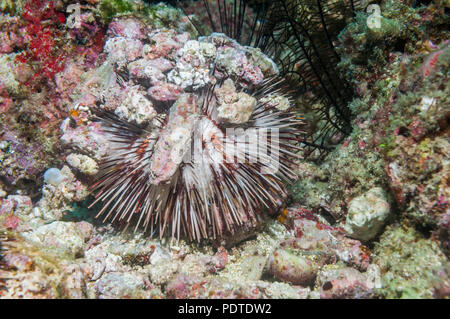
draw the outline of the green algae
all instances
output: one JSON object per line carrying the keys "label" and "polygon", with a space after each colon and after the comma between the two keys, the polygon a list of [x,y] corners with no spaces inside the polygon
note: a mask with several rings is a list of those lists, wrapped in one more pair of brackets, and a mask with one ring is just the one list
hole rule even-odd
{"label": "green algae", "polygon": [[120,14],[131,13],[134,11],[133,3],[132,1],[124,0],[102,0],[99,5],[100,15],[105,22],[109,23],[112,19],[115,16]]}
{"label": "green algae", "polygon": [[98,6],[98,12],[104,23],[108,24],[114,17],[118,16],[129,15],[141,18],[147,24],[156,28],[163,28],[176,27],[182,17],[182,13],[178,10],[168,6],[162,2],[157,4],[149,5],[139,0],[102,0]]}

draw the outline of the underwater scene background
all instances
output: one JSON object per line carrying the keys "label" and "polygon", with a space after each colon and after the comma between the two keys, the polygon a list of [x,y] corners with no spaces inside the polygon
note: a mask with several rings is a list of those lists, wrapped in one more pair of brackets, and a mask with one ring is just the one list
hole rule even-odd
{"label": "underwater scene background", "polygon": [[349,299],[450,298],[450,220],[449,201],[450,195],[449,0],[271,0],[213,0],[171,1],[113,0],[0,0],[0,298],[194,298]]}

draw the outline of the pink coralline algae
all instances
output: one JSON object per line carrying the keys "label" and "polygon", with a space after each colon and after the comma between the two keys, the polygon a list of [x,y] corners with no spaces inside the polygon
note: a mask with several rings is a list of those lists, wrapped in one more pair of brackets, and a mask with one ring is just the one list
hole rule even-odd
{"label": "pink coralline algae", "polygon": [[[167,295],[170,298],[183,299],[202,299],[206,298],[219,299],[223,299],[227,298],[232,299],[255,299],[268,298],[265,289],[260,287],[255,283],[248,285],[228,282],[224,282],[214,278],[202,278],[195,276],[189,276],[182,274],[178,275],[169,282],[166,289]],[[235,285],[235,289],[229,289],[230,285]],[[303,294],[299,291],[298,298]]]}
{"label": "pink coralline algae", "polygon": [[142,40],[145,36],[146,30],[146,26],[138,20],[131,18],[126,19],[118,19],[114,20],[109,24],[107,34],[110,37],[122,37],[131,39]]}
{"label": "pink coralline algae", "polygon": [[114,62],[121,66],[129,62],[133,61],[142,56],[142,50],[143,46],[142,42],[136,39],[121,37],[115,37],[109,39],[106,41],[104,49],[108,54],[109,59]]}
{"label": "pink coralline algae", "polygon": [[183,92],[202,87],[209,83],[213,83],[217,80],[209,77],[209,70],[216,55],[216,51],[224,54],[217,54],[217,78],[228,76],[238,80],[243,87],[259,85],[264,77],[275,75],[277,71],[273,63],[258,50],[244,47],[224,36],[217,34],[191,41],[188,33],[178,33],[174,30],[156,29],[149,31],[145,25],[136,18],[116,18],[109,24],[104,50],[106,57],[105,63],[87,78],[77,89],[76,104],[90,107],[97,102],[104,102],[104,107],[110,110],[114,110],[120,106],[129,86],[140,86],[139,90],[146,90],[151,102],[157,107],[166,108],[176,101]]}
{"label": "pink coralline algae", "polygon": [[0,114],[5,113],[7,113],[9,110],[14,104],[13,105],[13,101],[9,96],[9,95],[7,91],[4,87],[4,83],[0,83]]}
{"label": "pink coralline algae", "polygon": [[141,59],[135,61],[128,64],[128,68],[129,74],[133,79],[148,81],[147,85],[156,85],[160,82],[164,81],[165,77],[164,72],[165,72],[173,68],[173,63],[166,59],[162,58],[158,58],[153,60]]}
{"label": "pink coralline algae", "polygon": [[421,68],[422,75],[425,77],[429,77],[431,73],[435,72],[437,68],[436,64],[438,59],[441,55],[445,53],[445,51],[449,49],[449,45],[447,44],[448,45],[444,48],[431,53],[426,57],[424,62]]}
{"label": "pink coralline algae", "polygon": [[206,292],[207,288],[206,289],[206,284],[208,281],[200,278],[196,278],[192,276],[183,275],[179,275],[171,281],[168,285],[166,289],[168,297],[177,299],[196,298],[201,298],[201,295]]}
{"label": "pink coralline algae", "polygon": [[220,246],[217,252],[211,259],[207,264],[210,273],[215,273],[225,268],[225,267],[228,262],[228,254],[226,249]]}
{"label": "pink coralline algae", "polygon": [[174,30],[165,30],[157,29],[151,31],[148,35],[150,42],[144,48],[143,56],[147,59],[152,60],[161,57],[167,57],[174,58],[174,55],[178,49],[180,49],[189,38],[188,33],[177,34]]}
{"label": "pink coralline algae", "polygon": [[72,57],[79,59],[79,64],[91,68],[95,66],[101,56],[100,55],[103,49],[105,38],[105,32],[102,26],[93,18],[92,13],[84,13],[82,12],[80,16],[80,27],[72,28],[69,31],[69,35],[73,41],[84,43],[76,47]]}
{"label": "pink coralline algae", "polygon": [[173,133],[175,130],[179,131],[182,139],[189,138],[187,133],[192,130],[196,120],[199,107],[194,96],[190,94],[186,94],[181,96],[173,106],[173,111],[170,115],[168,120],[167,129],[162,132],[154,148],[154,158],[151,164],[150,168],[153,173],[149,180],[151,183],[160,184],[158,183],[169,181],[176,172],[184,154],[182,151],[180,155],[177,154],[179,144],[184,144],[182,143],[178,144],[174,137]]}
{"label": "pink coralline algae", "polygon": [[200,38],[203,41],[214,44],[217,48],[216,63],[218,71],[218,79],[221,75],[225,77],[230,77],[239,83],[244,88],[256,86],[262,82],[264,78],[278,73],[277,66],[260,51],[256,49],[249,47],[244,48],[235,41],[225,37],[222,34],[214,33],[209,36]]}
{"label": "pink coralline algae", "polygon": [[[341,260],[350,265],[364,271],[366,270],[370,263],[370,250],[359,241],[346,237],[344,229],[329,226],[312,218],[308,217],[298,218],[294,217],[294,232],[301,243],[304,239],[307,243],[312,240],[316,244],[329,250],[329,252],[335,255]],[[295,217],[295,209],[294,208],[293,214]]]}
{"label": "pink coralline algae", "polygon": [[78,63],[72,62],[68,62],[64,70],[56,75],[55,80],[56,86],[56,90],[60,95],[61,99],[68,100],[75,89],[77,85],[81,80],[81,75],[83,74],[83,70]]}
{"label": "pink coralline algae", "polygon": [[[185,34],[178,34],[173,30],[154,30],[149,32],[144,24],[136,18],[124,18],[122,19],[114,19],[108,27],[107,36],[103,50],[106,60],[99,68],[85,75],[86,80],[75,90],[75,105],[90,107],[99,102],[104,102],[105,108],[113,111],[117,108],[124,107],[123,103],[127,96],[127,92],[132,88],[145,93],[151,99],[149,106],[153,103],[161,104],[173,103],[183,91],[180,87],[167,81],[166,73],[172,69],[175,64],[170,53],[175,51],[182,46],[189,36]],[[145,105],[135,105],[134,109],[146,109]],[[136,117],[131,110],[129,121]],[[81,115],[82,111],[76,115]]]}
{"label": "pink coralline algae", "polygon": [[176,101],[181,93],[183,92],[181,88],[176,85],[169,83],[158,83],[158,84],[148,89],[148,92],[151,98],[156,102],[172,102]]}
{"label": "pink coralline algae", "polygon": [[8,252],[3,256],[4,258],[4,264],[5,264],[9,267],[13,268],[20,271],[28,271],[33,269],[34,265],[32,258],[28,256],[19,254],[13,254]]}
{"label": "pink coralline algae", "polygon": [[244,87],[248,85],[256,85],[262,82],[264,76],[262,72],[259,67],[255,66],[247,59],[247,55],[243,51],[232,48],[227,46],[223,46],[218,49],[217,56],[217,64],[219,68],[221,67],[225,69],[227,65],[231,65],[230,71],[232,76],[237,77],[242,79],[240,84],[244,84]]}

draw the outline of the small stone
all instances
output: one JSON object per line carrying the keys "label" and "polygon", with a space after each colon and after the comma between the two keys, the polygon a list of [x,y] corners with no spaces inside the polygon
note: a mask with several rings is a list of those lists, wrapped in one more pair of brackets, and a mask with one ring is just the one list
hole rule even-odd
{"label": "small stone", "polygon": [[28,239],[41,245],[46,248],[57,251],[70,256],[73,258],[79,257],[83,255],[84,241],[84,237],[76,223],[56,221],[52,223],[40,226],[32,232],[28,234],[24,234]]}
{"label": "small stone", "polygon": [[156,110],[153,107],[153,103],[144,96],[145,92],[138,87],[140,86],[135,86],[126,91],[126,96],[119,107],[115,110],[115,114],[121,118],[131,122],[136,122],[137,124],[141,124],[150,122],[157,114]]}
{"label": "small stone", "polygon": [[142,275],[137,274],[133,273],[107,273],[95,284],[95,288],[97,297],[102,298],[131,298],[144,297],[146,293],[146,283]]}
{"label": "small stone", "polygon": [[160,260],[152,265],[148,269],[151,282],[157,285],[164,285],[168,283],[171,279],[177,272],[179,267],[178,263],[169,262],[169,260]]}
{"label": "small stone", "polygon": [[239,265],[239,268],[241,272],[240,276],[249,280],[260,280],[264,272],[264,268],[266,264],[267,260],[267,256],[245,256],[242,261]]}
{"label": "small stone", "polygon": [[150,258],[150,262],[153,266],[154,265],[160,262],[167,263],[165,262],[171,259],[171,257],[170,253],[165,247],[159,246],[161,245],[156,245],[152,254]]}
{"label": "small stone", "polygon": [[72,167],[77,169],[82,173],[88,175],[93,175],[97,174],[99,167],[98,169],[98,164],[91,158],[85,155],[73,153],[66,157],[66,159],[67,163]]}
{"label": "small stone", "polygon": [[299,251],[295,251],[288,249],[281,248],[276,250],[269,259],[268,264],[268,270],[274,277],[283,281],[298,285],[306,286],[312,284],[315,278],[315,277],[321,266],[325,264],[327,260],[327,255],[312,251],[303,254]]}
{"label": "small stone", "polygon": [[3,255],[3,259],[2,260],[7,267],[12,267],[20,271],[29,271],[33,269],[34,265],[33,261],[29,256],[21,254],[13,253],[7,253]]}
{"label": "small stone", "polygon": [[35,207],[32,209],[32,213],[34,217],[41,218],[42,216],[42,212],[40,208],[39,207]]}
{"label": "small stone", "polygon": [[320,298],[331,299],[329,298],[338,299],[349,298],[354,299],[369,298],[374,297],[374,293],[375,283],[366,273],[362,273],[355,269],[349,267],[337,268],[334,265],[330,266],[326,266],[317,274],[316,286],[320,292]]}
{"label": "small stone", "polygon": [[155,102],[172,102],[176,101],[182,92],[182,89],[178,86],[174,84],[168,83],[160,83],[155,86],[151,87],[148,91],[148,93]]}
{"label": "small stone", "polygon": [[139,59],[128,64],[127,68],[131,77],[137,79],[142,79],[146,80],[148,85],[155,85],[162,81],[163,83],[166,78],[164,74],[161,69],[156,66],[156,63],[152,63],[153,60]]}
{"label": "small stone", "polygon": [[235,48],[226,46],[223,46],[217,49],[216,64],[219,69],[234,78],[238,78],[240,86],[245,87],[254,86],[259,84],[264,80],[264,76],[258,66],[252,64],[248,59],[244,47]]}
{"label": "small stone", "polygon": [[118,63],[119,66],[122,66],[142,56],[142,52],[143,44],[139,40],[122,37],[116,37],[107,40],[104,47],[104,51],[108,54],[108,59],[109,61]]}
{"label": "small stone", "polygon": [[109,143],[104,133],[101,129],[101,123],[97,122],[93,122],[88,125],[82,125],[72,128],[69,124],[70,120],[68,117],[61,125],[61,129],[63,133],[61,138],[61,142],[85,153],[94,159],[97,160],[101,159],[109,150]]}
{"label": "small stone", "polygon": [[88,242],[92,237],[94,232],[94,228],[93,225],[85,221],[79,221],[81,222],[77,222],[76,224],[78,228],[81,232],[83,236],[84,240],[84,242]]}
{"label": "small stone", "polygon": [[249,119],[252,113],[256,106],[257,102],[255,98],[243,92],[237,92],[233,82],[231,79],[227,79],[221,87],[215,91],[218,101],[218,117],[221,121],[233,124],[239,124],[246,123]]}
{"label": "small stone", "polygon": [[38,203],[43,219],[48,221],[59,220],[62,216],[64,210],[72,210],[72,203],[82,201],[89,195],[88,187],[80,181],[76,179],[70,168],[68,166],[64,166],[60,171],[64,177],[63,182],[56,186],[49,184],[45,184],[42,188],[42,198]]}
{"label": "small stone", "polygon": [[172,107],[170,115],[165,129],[161,134],[155,146],[154,153],[149,169],[151,170],[151,177],[148,182],[157,185],[170,179],[177,170],[183,158],[191,145],[192,134],[194,126],[198,117],[198,113],[199,107],[197,103],[196,98],[193,94],[183,94]]}
{"label": "small stone", "polygon": [[390,206],[387,200],[385,191],[379,187],[375,187],[364,194],[352,200],[349,205],[347,218],[344,228],[350,236],[363,241],[367,241],[372,239],[377,235],[384,225],[390,213]]}
{"label": "small stone", "polygon": [[358,240],[345,237],[342,229],[333,227],[321,222],[312,212],[302,209],[295,208],[288,210],[287,218],[292,219],[293,230],[296,237],[296,241],[285,241],[280,244],[302,250],[315,250],[329,255],[331,259],[339,259],[348,265],[359,269],[363,271],[369,266],[371,258],[369,249],[363,245]]}
{"label": "small stone", "polygon": [[32,211],[33,205],[31,198],[27,196],[19,195],[8,195],[7,200],[12,202],[14,206],[14,211],[16,215],[23,215],[21,216],[27,215]]}
{"label": "small stone", "polygon": [[170,30],[156,29],[151,31],[148,35],[151,44],[146,44],[143,49],[143,56],[148,59],[154,59],[160,57],[167,57],[175,54],[176,51],[183,46],[184,42],[182,41],[187,41],[188,36],[182,37],[177,36],[175,30]]}
{"label": "small stone", "polygon": [[[25,180],[37,181],[37,179],[46,168],[45,158],[43,144],[33,141],[27,141],[26,137],[21,137],[17,131],[11,130],[3,122],[2,127],[2,134],[1,138],[4,143],[3,144],[6,148],[2,151],[0,151],[0,163],[1,168],[0,173],[0,178],[8,183],[15,185],[19,185]],[[0,78],[2,78],[1,73]]]}
{"label": "small stone", "polygon": [[196,90],[204,86],[211,81],[209,67],[211,59],[215,56],[216,50],[215,46],[210,43],[201,42],[194,40],[190,40],[185,43],[184,47],[177,51],[178,59],[175,69],[168,74],[168,80],[180,86],[184,89],[191,89]]}
{"label": "small stone", "polygon": [[262,52],[260,48],[258,48],[248,47],[248,46],[244,48],[251,54],[251,59],[252,63],[259,67],[265,76],[273,76],[279,74],[279,71],[277,66],[275,62]]}

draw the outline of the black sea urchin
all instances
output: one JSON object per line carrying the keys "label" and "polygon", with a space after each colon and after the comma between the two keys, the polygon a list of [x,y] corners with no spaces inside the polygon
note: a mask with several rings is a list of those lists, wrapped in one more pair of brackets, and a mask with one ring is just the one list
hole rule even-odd
{"label": "black sea urchin", "polygon": [[309,114],[309,127],[303,143],[305,158],[317,149],[319,158],[350,133],[352,115],[347,105],[353,95],[353,91],[349,84],[339,73],[336,66],[340,59],[334,47],[334,41],[349,19],[353,17],[356,9],[361,9],[363,1],[353,0],[203,0],[173,1],[185,11],[201,34],[207,34],[212,31],[222,32],[244,44],[259,48],[277,64],[280,70],[280,76],[284,78],[292,91],[292,97],[296,105]]}
{"label": "black sea urchin", "polygon": [[278,67],[258,49],[243,46],[221,33],[215,33],[210,36],[188,41],[178,50],[176,66],[167,76],[168,81],[182,87],[183,91],[172,105],[168,104],[160,105],[147,124],[138,124],[123,119],[101,106],[95,110],[96,117],[104,123],[104,130],[112,144],[112,149],[102,165],[100,178],[93,187],[98,190],[94,204],[100,201],[104,204],[98,215],[105,215],[104,219],[128,226],[132,224],[137,228],[141,226],[152,234],[156,232],[162,237],[167,234],[174,238],[184,237],[196,241],[206,238],[216,239],[233,233],[240,227],[250,227],[258,221],[260,213],[264,210],[275,211],[287,195],[284,183],[295,176],[291,168],[299,148],[295,145],[299,138],[301,120],[291,109],[292,102],[286,93],[282,78],[278,77]]}

